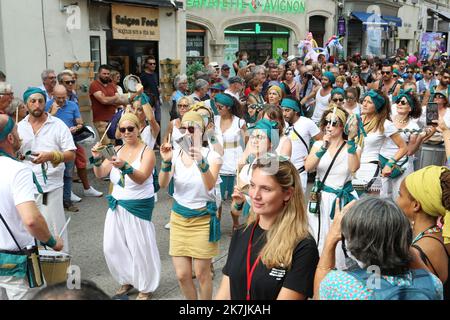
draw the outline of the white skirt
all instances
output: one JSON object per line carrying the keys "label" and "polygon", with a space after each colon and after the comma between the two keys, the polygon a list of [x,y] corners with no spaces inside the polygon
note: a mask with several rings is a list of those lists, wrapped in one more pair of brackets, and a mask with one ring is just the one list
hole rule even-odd
{"label": "white skirt", "polygon": [[380,197],[387,197],[393,199],[394,201],[398,198],[399,194],[399,191],[401,183],[410,173],[414,172],[414,170],[413,159],[409,159],[406,169],[403,174],[398,177],[394,179],[393,179],[386,177],[382,177],[381,180],[381,186]]}
{"label": "white skirt", "polygon": [[[361,163],[359,170],[356,172],[355,177],[352,181],[352,184],[357,188],[362,185],[367,186],[367,184],[371,183],[371,186],[369,187],[369,191],[376,192],[380,191],[381,185],[381,181],[379,177],[380,171],[377,173],[378,168],[378,164],[370,163]],[[375,180],[372,182],[370,181]]]}
{"label": "white skirt", "polygon": [[[310,233],[312,234],[318,246],[319,254],[320,256],[323,250],[326,238],[333,222],[330,217],[330,213],[332,208],[333,203],[336,201],[337,196],[333,193],[321,191],[320,214],[320,226],[319,223],[319,215],[308,212],[308,216]],[[336,251],[336,261],[335,265],[337,269],[342,270],[346,269],[345,260],[345,256],[343,251],[341,247],[341,241],[337,244]],[[356,191],[351,192],[355,198],[358,199]]]}
{"label": "white skirt", "polygon": [[153,223],[136,217],[120,206],[118,206],[114,212],[109,208],[106,216],[104,232],[104,252],[107,265],[113,278],[121,285],[130,284],[140,292],[146,293],[155,291],[159,285],[161,274],[161,263],[155,235],[155,228]]}

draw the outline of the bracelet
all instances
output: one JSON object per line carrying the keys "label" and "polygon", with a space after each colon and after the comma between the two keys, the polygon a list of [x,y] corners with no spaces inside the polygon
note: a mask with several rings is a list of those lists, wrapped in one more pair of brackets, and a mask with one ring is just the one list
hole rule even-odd
{"label": "bracelet", "polygon": [[161,164],[161,171],[164,172],[170,172],[172,167],[172,162],[170,161],[165,161],[163,160]]}
{"label": "bracelet", "polygon": [[206,173],[209,169],[209,165],[207,161],[203,158],[202,159],[200,163],[197,163],[198,168],[199,168],[202,173]]}
{"label": "bracelet", "polygon": [[386,167],[387,166],[390,168],[394,168],[392,167],[396,164],[396,160],[392,158],[386,163]]}
{"label": "bracelet", "polygon": [[334,267],[325,267],[317,265],[316,269],[322,270],[325,271],[330,271],[334,269]]}
{"label": "bracelet", "polygon": [[235,202],[233,206],[235,210],[236,209],[237,211],[241,211],[243,209],[244,203],[239,204]]}
{"label": "bracelet", "polygon": [[64,154],[58,151],[52,151],[53,159],[52,158],[51,162],[53,166],[53,167],[57,167],[60,163],[64,162]]}
{"label": "bracelet", "polygon": [[349,154],[355,154],[357,150],[356,144],[354,140],[348,140],[347,143],[348,148],[347,150]]}
{"label": "bracelet", "polygon": [[122,172],[123,175],[128,175],[133,174],[134,170],[135,169],[126,162],[125,163],[119,170]]}
{"label": "bracelet", "polygon": [[57,242],[52,235],[51,235],[50,239],[46,242],[43,242],[42,244],[48,247],[53,248],[56,246]]}
{"label": "bracelet", "polygon": [[89,159],[89,163],[95,166],[95,167],[99,167],[102,165],[104,158],[103,160],[103,156],[95,158],[96,157],[91,156]]}
{"label": "bracelet", "polygon": [[320,150],[315,153],[316,156],[320,159],[327,151],[327,149],[322,146],[321,146]]}

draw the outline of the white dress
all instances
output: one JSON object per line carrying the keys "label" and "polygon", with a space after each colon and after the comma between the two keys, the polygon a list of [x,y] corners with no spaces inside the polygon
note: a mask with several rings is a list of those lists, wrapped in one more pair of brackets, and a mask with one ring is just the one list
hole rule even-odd
{"label": "white dress", "polygon": [[[118,205],[115,211],[109,209],[106,216],[103,245],[106,262],[113,278],[122,285],[130,284],[140,292],[146,293],[155,291],[159,285],[161,274],[161,263],[155,235],[155,228],[152,222],[138,218],[122,207]],[[154,196],[153,179],[152,175],[142,184],[140,185],[131,180],[127,174],[125,177],[125,189],[118,185],[120,177],[120,171],[113,167],[110,174],[110,178],[113,185],[112,196],[118,200],[134,200],[150,198]],[[131,165],[134,169],[139,169],[141,164],[141,154]]]}
{"label": "white dress", "polygon": [[[337,196],[333,193],[321,191],[320,214],[315,214],[308,212],[308,216],[310,231],[318,245],[319,254],[321,254],[324,246],[327,235],[333,221],[330,217],[330,215],[333,203],[335,203]],[[326,185],[334,189],[341,189],[347,182],[351,181],[352,175],[348,165],[348,155],[347,148],[345,145],[339,154],[325,182]],[[320,181],[322,181],[334,157],[327,151],[321,159],[317,168],[317,176]],[[345,268],[345,257],[341,247],[341,242],[339,242],[336,248],[336,267],[341,270]],[[321,147],[324,141],[319,141],[314,144],[315,147]],[[353,191],[352,194],[357,200],[358,198],[357,191]]]}

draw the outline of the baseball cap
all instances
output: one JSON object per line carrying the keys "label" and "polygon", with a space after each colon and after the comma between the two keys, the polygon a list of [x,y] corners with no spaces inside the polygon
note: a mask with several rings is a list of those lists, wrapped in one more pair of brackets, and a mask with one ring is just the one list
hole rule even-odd
{"label": "baseball cap", "polygon": [[242,78],[241,78],[238,76],[234,76],[232,77],[227,81],[231,84],[236,83],[241,83],[243,82]]}
{"label": "baseball cap", "polygon": [[223,83],[221,82],[216,82],[218,83],[214,83],[210,88],[210,89],[215,90],[221,91],[225,91],[226,89]]}
{"label": "baseball cap", "polygon": [[210,66],[211,66],[215,68],[219,68],[219,64],[216,62],[212,62],[207,65]]}
{"label": "baseball cap", "polygon": [[223,64],[221,67],[222,70],[229,70],[230,68],[227,64]]}

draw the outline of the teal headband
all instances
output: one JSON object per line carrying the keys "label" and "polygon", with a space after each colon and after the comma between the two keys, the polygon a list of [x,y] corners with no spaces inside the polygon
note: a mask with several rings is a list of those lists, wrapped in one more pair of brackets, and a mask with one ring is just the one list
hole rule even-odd
{"label": "teal headband", "polygon": [[141,106],[145,105],[146,104],[150,104],[150,100],[148,96],[144,93],[143,93],[140,95],[136,96],[133,100],[133,102],[140,100]]}
{"label": "teal headband", "polygon": [[329,79],[332,84],[336,83],[335,82],[335,77],[333,73],[328,71],[324,73],[323,72],[323,76],[324,76]]}
{"label": "teal headband", "polygon": [[379,113],[383,107],[385,103],[386,102],[384,97],[379,94],[379,93],[372,89],[367,92],[366,96],[369,96],[372,100],[375,105],[376,109],[376,112]]}
{"label": "teal headband", "polygon": [[280,138],[279,139],[278,123],[274,121],[264,118],[260,120],[259,120],[251,130],[258,129],[264,131],[271,142],[272,144],[272,149],[275,150],[278,146]]}
{"label": "teal headband", "polygon": [[234,102],[233,98],[228,95],[223,93],[220,93],[216,95],[214,99],[216,103],[219,103],[229,108],[233,107],[234,103]]}
{"label": "teal headband", "polygon": [[336,94],[342,95],[342,97],[345,97],[345,90],[341,88],[334,88],[331,92],[331,97],[332,97]]}
{"label": "teal headband", "polygon": [[412,89],[405,90],[401,89],[399,95],[392,98],[397,103],[402,99],[400,98],[404,97],[408,100],[407,101],[413,111],[416,106],[415,107],[414,101],[411,95],[412,93]]}
{"label": "teal headband", "polygon": [[8,120],[5,127],[0,131],[0,142],[4,141],[8,135],[9,134],[11,133],[15,125],[15,124],[11,117],[8,117]]}
{"label": "teal headband", "polygon": [[281,101],[281,108],[288,108],[293,110],[299,113],[301,112],[300,109],[300,107],[297,101],[296,101],[292,99],[286,98]]}
{"label": "teal headband", "polygon": [[39,88],[35,87],[30,87],[24,92],[23,97],[23,99],[25,103],[27,103],[30,96],[37,93],[43,95],[45,102],[47,98],[46,92]]}

